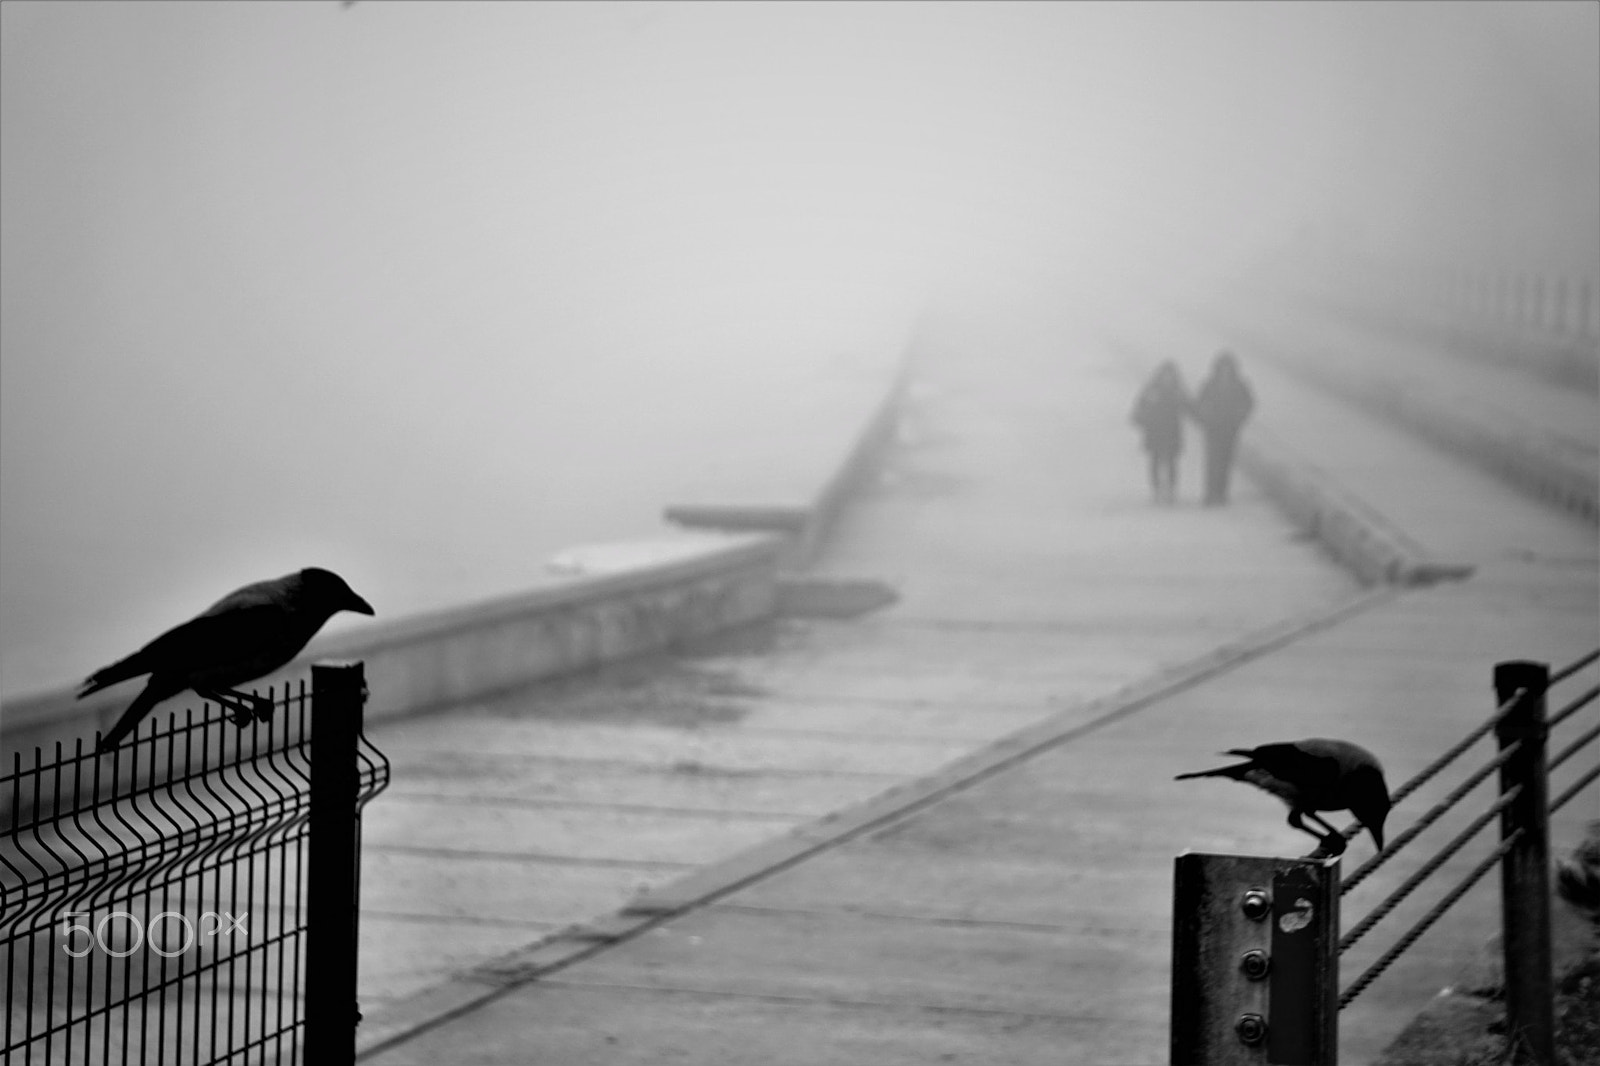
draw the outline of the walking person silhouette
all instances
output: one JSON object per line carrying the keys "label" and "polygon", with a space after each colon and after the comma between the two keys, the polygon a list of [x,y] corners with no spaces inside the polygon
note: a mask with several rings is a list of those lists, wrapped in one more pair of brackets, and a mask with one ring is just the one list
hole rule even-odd
{"label": "walking person silhouette", "polygon": [[1183,436],[1183,416],[1189,405],[1187,391],[1177,367],[1171,359],[1161,363],[1139,393],[1130,418],[1140,429],[1149,460],[1150,481],[1153,498],[1157,503],[1172,503],[1176,495],[1178,460],[1182,450]]}
{"label": "walking person silhouette", "polygon": [[1227,503],[1230,476],[1239,435],[1244,423],[1254,408],[1254,395],[1239,371],[1237,358],[1225,349],[1216,355],[1209,375],[1190,405],[1192,413],[1201,426],[1205,445],[1203,504],[1218,507]]}

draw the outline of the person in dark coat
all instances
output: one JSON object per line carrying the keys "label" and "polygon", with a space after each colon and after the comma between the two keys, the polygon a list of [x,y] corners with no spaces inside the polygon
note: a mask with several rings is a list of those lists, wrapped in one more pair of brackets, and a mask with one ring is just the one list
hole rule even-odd
{"label": "person in dark coat", "polygon": [[1205,447],[1204,503],[1210,507],[1227,503],[1229,481],[1239,434],[1254,405],[1253,393],[1239,371],[1236,357],[1231,352],[1221,351],[1215,357],[1210,374],[1191,403],[1191,410],[1202,429]]}
{"label": "person in dark coat", "polygon": [[1183,417],[1189,403],[1187,392],[1176,365],[1169,359],[1161,363],[1154,374],[1139,393],[1130,418],[1141,430],[1144,447],[1149,456],[1152,494],[1156,502],[1172,502],[1176,493],[1177,470],[1183,442]]}

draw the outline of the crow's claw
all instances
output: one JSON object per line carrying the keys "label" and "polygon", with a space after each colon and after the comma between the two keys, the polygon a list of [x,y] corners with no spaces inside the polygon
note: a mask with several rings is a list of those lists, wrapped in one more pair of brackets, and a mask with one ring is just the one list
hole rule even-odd
{"label": "crow's claw", "polygon": [[1333,833],[1322,837],[1317,848],[1307,855],[1307,858],[1318,859],[1340,856],[1347,850],[1347,842],[1343,835],[1338,833]]}

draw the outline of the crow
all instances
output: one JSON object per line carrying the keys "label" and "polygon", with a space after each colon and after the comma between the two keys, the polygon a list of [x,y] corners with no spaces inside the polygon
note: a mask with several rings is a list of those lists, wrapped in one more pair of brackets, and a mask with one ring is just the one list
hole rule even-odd
{"label": "crow", "polygon": [[[1246,762],[1205,771],[1177,775],[1176,780],[1206,777],[1223,777],[1249,783],[1281,798],[1289,807],[1288,824],[1318,838],[1327,855],[1340,855],[1347,847],[1343,835],[1314,812],[1349,810],[1371,835],[1380,853],[1384,847],[1383,824],[1392,805],[1380,763],[1370,752],[1354,744],[1336,739],[1312,738],[1297,741],[1267,744],[1251,749],[1231,749],[1223,753],[1246,758]],[[1303,824],[1308,817],[1328,832],[1326,837]]]}
{"label": "crow", "polygon": [[150,675],[145,688],[98,743],[98,754],[113,749],[155,705],[188,689],[227,708],[234,722],[243,729],[254,717],[265,721],[273,709],[269,698],[234,691],[235,687],[265,676],[292,660],[331,616],[342,609],[373,616],[373,608],[335,573],[319,568],[307,568],[283,577],[251,584],[230,593],[195,618],[164,633],[133,654],[90,675],[76,696],[80,698],[119,682],[146,674]]}

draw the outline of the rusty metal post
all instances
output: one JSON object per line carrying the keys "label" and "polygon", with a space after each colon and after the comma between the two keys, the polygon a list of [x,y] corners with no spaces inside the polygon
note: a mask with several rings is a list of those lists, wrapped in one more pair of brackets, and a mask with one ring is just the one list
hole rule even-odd
{"label": "rusty metal post", "polygon": [[1546,694],[1549,686],[1549,665],[1526,661],[1508,661],[1495,665],[1494,684],[1498,703],[1503,704],[1521,689],[1524,693],[1495,728],[1500,749],[1519,743],[1519,750],[1500,767],[1501,794],[1516,788],[1521,791],[1501,813],[1501,840],[1521,831],[1519,839],[1502,860],[1502,904],[1508,1040],[1519,1061],[1551,1066],[1554,1062],[1554,990],[1551,933],[1549,866]]}
{"label": "rusty metal post", "polygon": [[303,1062],[343,1066],[354,1063],[356,1028],[360,1016],[357,999],[357,876],[359,860],[356,801],[358,793],[357,741],[361,733],[365,690],[363,664],[312,664],[312,712],[305,971],[305,1033]]}
{"label": "rusty metal post", "polygon": [[1175,860],[1172,999],[1170,1062],[1219,1066],[1293,1063],[1321,1066],[1335,1062],[1337,1021],[1338,862],[1334,861],[1186,853]]}

